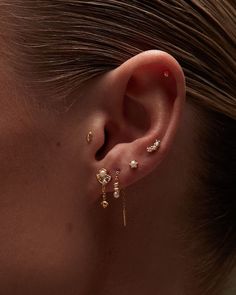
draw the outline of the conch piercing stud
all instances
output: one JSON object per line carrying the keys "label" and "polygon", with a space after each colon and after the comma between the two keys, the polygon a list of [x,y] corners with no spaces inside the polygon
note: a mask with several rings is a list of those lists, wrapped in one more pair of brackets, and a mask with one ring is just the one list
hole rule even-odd
{"label": "conch piercing stud", "polygon": [[147,152],[150,153],[151,153],[159,149],[161,141],[156,139],[156,140],[152,146],[147,147]]}
{"label": "conch piercing stud", "polygon": [[90,143],[91,142],[93,138],[93,134],[92,131],[89,131],[89,132],[86,137],[87,144],[88,143]]}
{"label": "conch piercing stud", "polygon": [[102,191],[101,196],[102,194],[102,200],[101,204],[103,208],[106,208],[109,204],[106,199],[106,185],[111,181],[112,177],[110,176],[105,168],[103,168],[99,170],[98,174],[96,174],[97,181],[102,185]]}

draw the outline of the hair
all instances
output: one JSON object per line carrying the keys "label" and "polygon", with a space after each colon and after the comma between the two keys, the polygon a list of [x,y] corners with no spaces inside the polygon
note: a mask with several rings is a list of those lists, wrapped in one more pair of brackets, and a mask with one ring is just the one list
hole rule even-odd
{"label": "hair", "polygon": [[51,94],[51,101],[65,101],[70,104],[70,94],[91,79],[115,68],[131,57],[145,50],[156,49],[166,51],[175,57],[183,68],[186,79],[186,101],[194,106],[200,119],[201,125],[199,132],[199,152],[203,165],[198,177],[200,183],[195,189],[191,214],[193,232],[200,239],[204,249],[200,262],[201,266],[196,272],[205,294],[216,294],[227,274],[235,264],[236,245],[235,156],[236,145],[234,136],[236,112],[235,85],[236,2],[232,0],[110,0],[53,0],[2,0],[0,6],[1,37],[5,56],[18,78],[31,89],[39,89]]}

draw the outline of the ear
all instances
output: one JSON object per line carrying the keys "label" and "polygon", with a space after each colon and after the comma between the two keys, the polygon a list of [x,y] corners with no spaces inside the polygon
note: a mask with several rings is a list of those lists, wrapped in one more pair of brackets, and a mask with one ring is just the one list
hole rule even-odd
{"label": "ear", "polygon": [[[177,61],[170,55],[165,52],[156,50],[150,50],[139,54],[131,58],[112,71],[105,75],[105,94],[101,106],[102,110],[97,112],[96,125],[96,130],[95,132],[100,139],[94,150],[94,166],[93,164],[94,175],[102,168],[107,169],[109,174],[114,176],[116,170],[120,168],[120,184],[124,187],[131,185],[150,173],[157,168],[167,155],[172,143],[179,125],[181,114],[185,99],[185,81],[183,71]],[[152,153],[147,153],[147,147],[153,145],[156,139],[161,141],[160,148]],[[131,169],[129,162],[135,159],[138,163],[138,169]],[[112,190],[112,183],[110,182],[107,187],[108,192]]]}

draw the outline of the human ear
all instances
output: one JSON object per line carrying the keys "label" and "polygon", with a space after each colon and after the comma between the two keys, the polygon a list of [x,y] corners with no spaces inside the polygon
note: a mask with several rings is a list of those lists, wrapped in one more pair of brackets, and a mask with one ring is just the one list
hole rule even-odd
{"label": "human ear", "polygon": [[[111,175],[118,169],[120,169],[120,181],[122,187],[126,187],[136,182],[140,179],[146,176],[159,166],[168,154],[179,126],[182,111],[185,99],[185,81],[182,69],[178,62],[172,56],[165,52],[156,50],[149,50],[141,53],[129,59],[115,69],[106,74],[106,94],[103,99],[102,104],[102,111],[97,113],[97,121],[96,130],[100,136],[99,144],[94,151],[94,158],[93,167],[95,175],[102,168],[106,168]],[[147,151],[147,147],[152,146],[156,140],[160,140],[160,147],[151,153]],[[138,165],[137,169],[131,169],[129,163],[133,160],[137,161]],[[107,189],[111,191],[112,187],[109,182]]]}

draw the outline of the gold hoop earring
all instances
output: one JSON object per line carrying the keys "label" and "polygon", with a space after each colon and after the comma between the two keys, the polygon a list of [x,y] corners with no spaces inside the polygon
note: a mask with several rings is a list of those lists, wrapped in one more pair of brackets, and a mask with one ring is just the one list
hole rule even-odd
{"label": "gold hoop earring", "polygon": [[101,204],[103,208],[106,208],[109,204],[106,199],[106,185],[111,181],[112,177],[110,176],[105,168],[103,168],[99,170],[98,174],[96,174],[97,181],[102,185],[102,191],[101,196],[102,194],[102,200]]}

